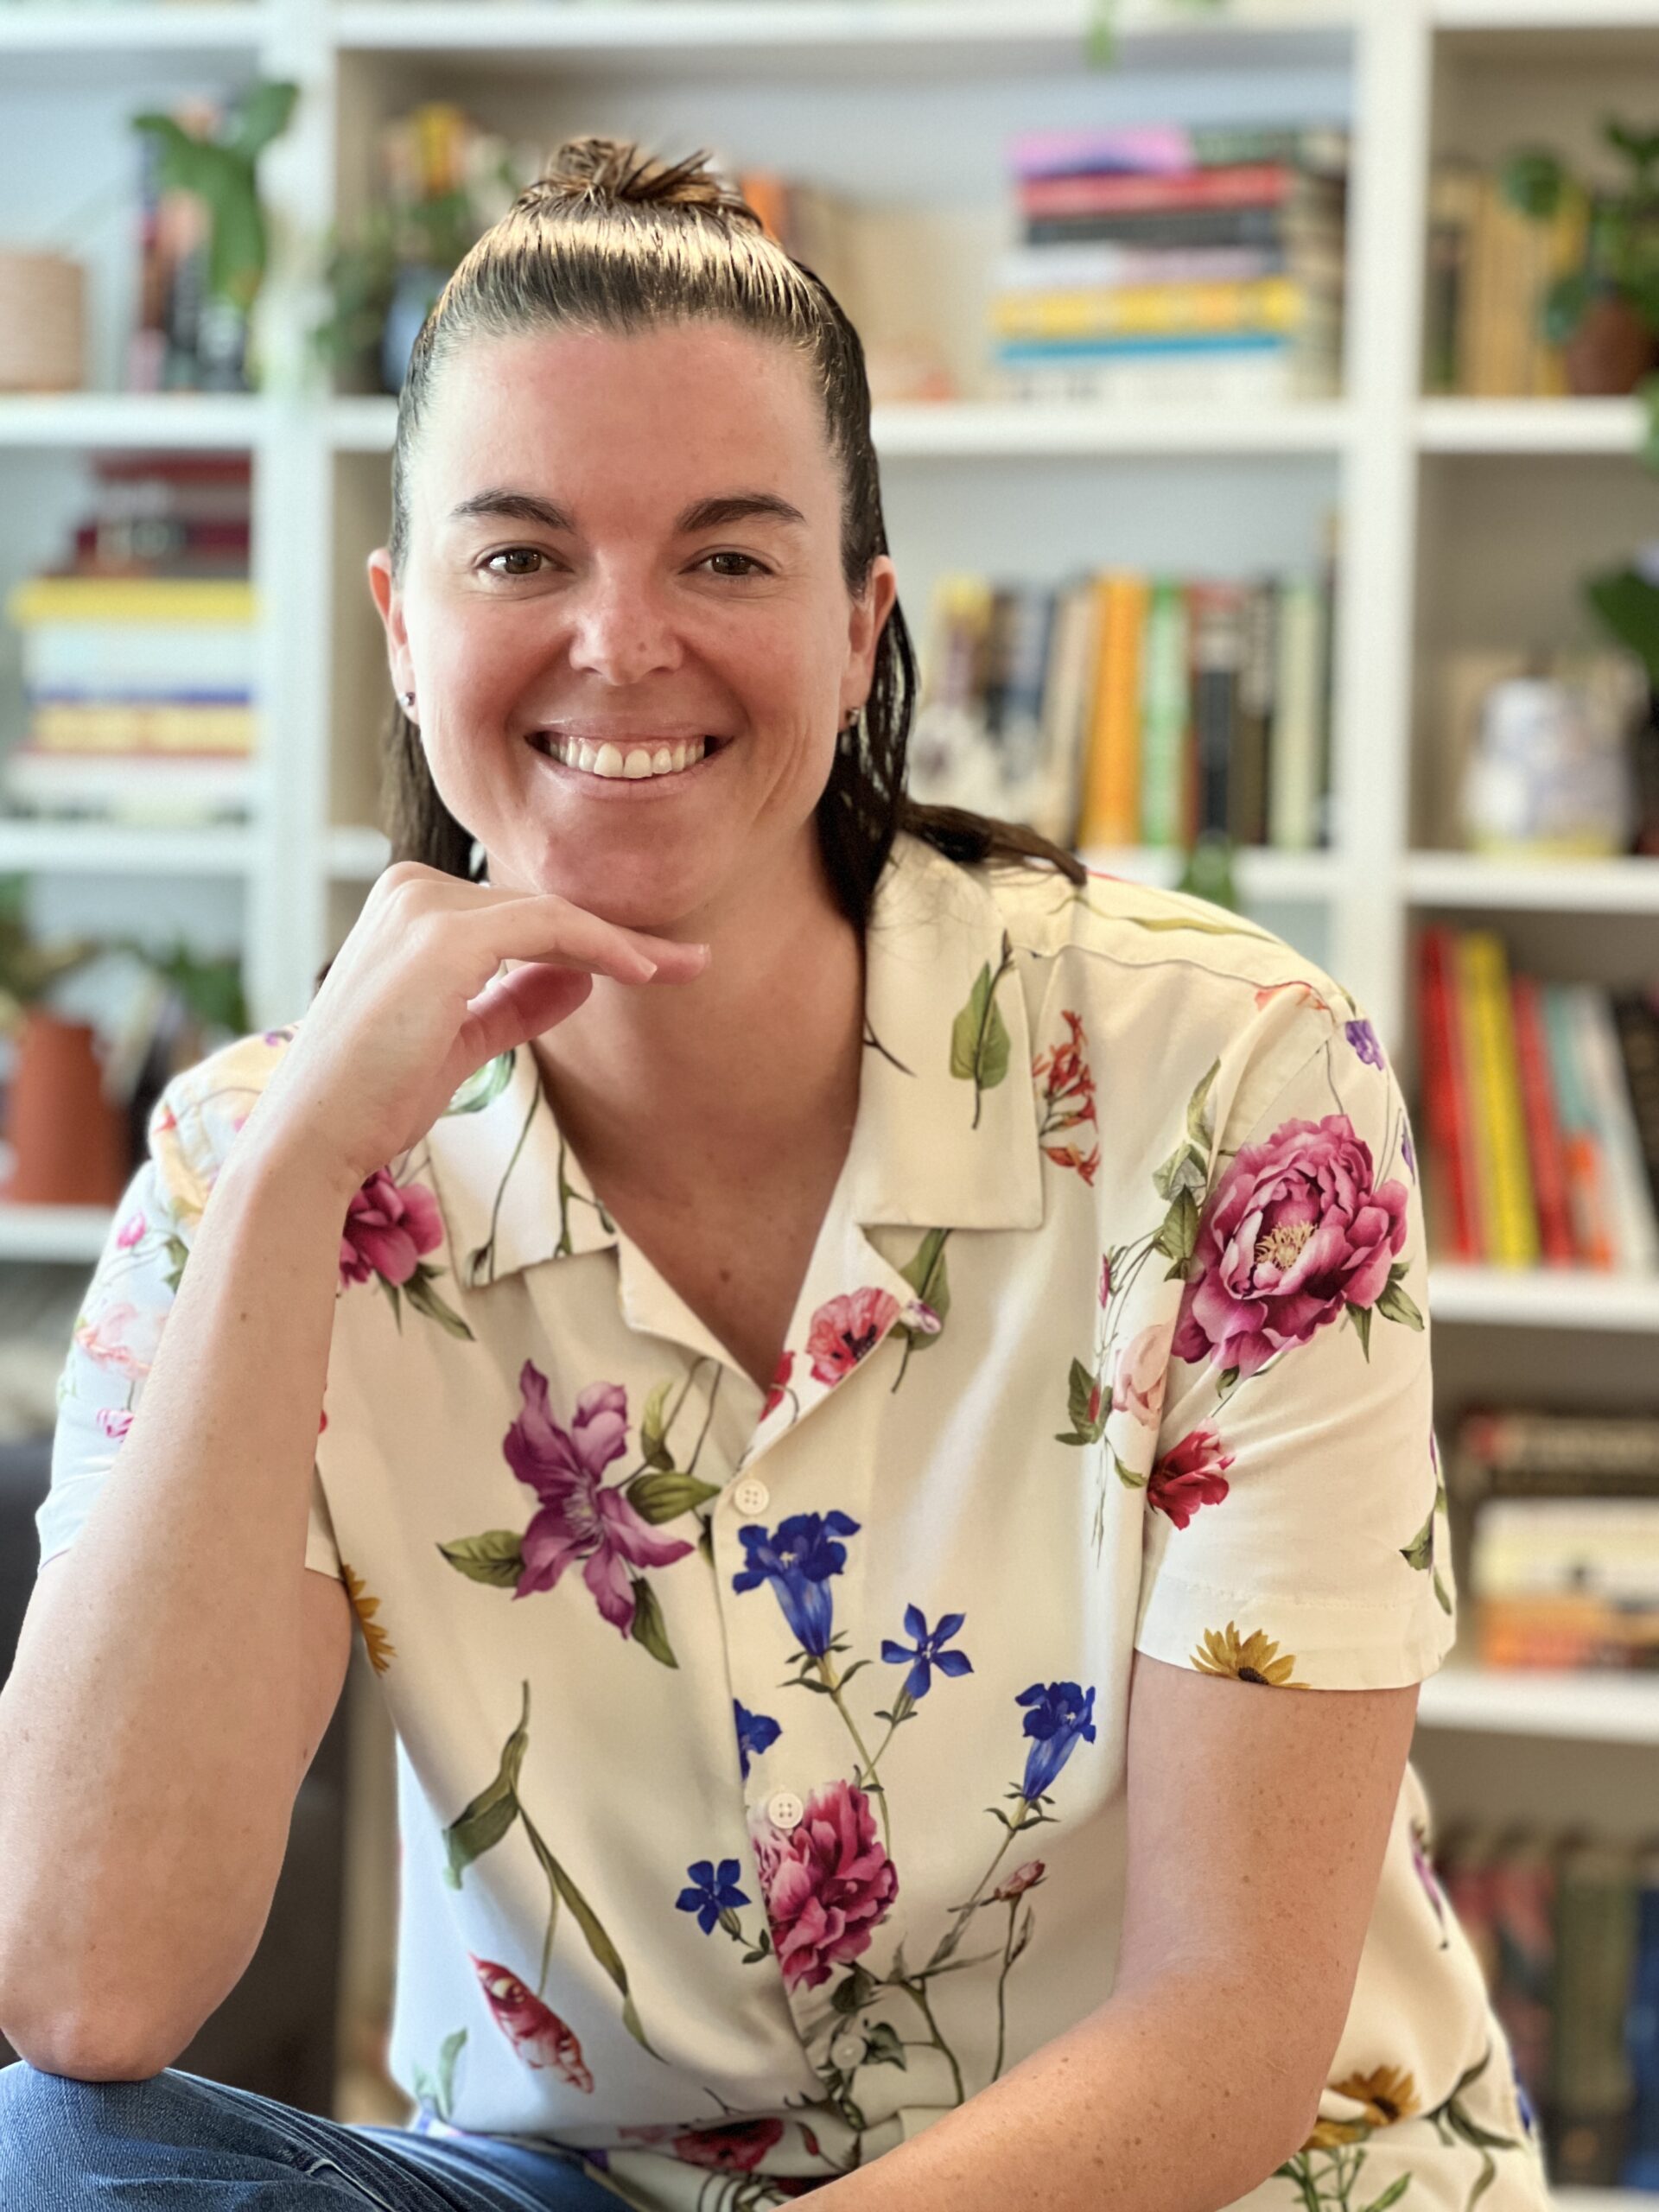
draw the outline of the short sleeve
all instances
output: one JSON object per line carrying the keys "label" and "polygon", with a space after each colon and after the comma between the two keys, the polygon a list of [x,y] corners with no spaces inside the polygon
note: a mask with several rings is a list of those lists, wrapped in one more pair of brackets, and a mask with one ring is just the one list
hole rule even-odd
{"label": "short sleeve", "polygon": [[[170,1084],[150,1119],[149,1155],[132,1176],[114,1213],[110,1230],[79,1311],[59,1381],[48,1493],[36,1514],[41,1567],[73,1544],[117,1458],[139,1403],[179,1285],[212,1175],[202,1176],[181,1142]],[[331,1520],[314,1463],[305,1558],[305,1566],[343,1580]]]}
{"label": "short sleeve", "polygon": [[1145,1516],[1135,1648],[1166,1662],[1268,1684],[1327,1688],[1399,1688],[1435,1671],[1456,1640],[1456,1596],[1433,1413],[1424,1223],[1409,1123],[1399,1087],[1368,1022],[1331,1018],[1315,1047],[1245,1128],[1222,1129],[1203,1192],[1173,1342]]}

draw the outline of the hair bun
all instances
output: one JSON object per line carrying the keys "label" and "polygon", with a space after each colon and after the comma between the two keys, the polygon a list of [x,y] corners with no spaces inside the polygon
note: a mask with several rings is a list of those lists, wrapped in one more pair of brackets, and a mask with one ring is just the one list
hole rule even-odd
{"label": "hair bun", "polygon": [[734,184],[710,167],[707,153],[700,151],[671,163],[647,155],[636,143],[589,134],[566,141],[550,156],[543,173],[524,195],[524,201],[541,210],[560,203],[607,209],[628,206],[683,208],[735,218],[760,227],[759,217]]}

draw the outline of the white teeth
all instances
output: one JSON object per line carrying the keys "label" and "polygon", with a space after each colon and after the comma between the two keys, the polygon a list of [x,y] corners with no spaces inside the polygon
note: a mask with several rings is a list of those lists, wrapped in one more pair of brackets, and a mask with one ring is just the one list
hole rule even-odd
{"label": "white teeth", "polygon": [[700,739],[652,747],[636,746],[626,749],[608,741],[596,747],[588,741],[549,739],[548,749],[563,765],[608,779],[641,779],[677,772],[702,760],[709,749],[708,741]]}

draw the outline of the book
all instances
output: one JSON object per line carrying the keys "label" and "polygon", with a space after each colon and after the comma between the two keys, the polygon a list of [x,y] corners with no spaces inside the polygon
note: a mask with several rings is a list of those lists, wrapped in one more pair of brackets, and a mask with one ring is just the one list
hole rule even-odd
{"label": "book", "polygon": [[1630,1852],[1587,1838],[1564,1848],[1559,1866],[1556,1921],[1556,2007],[1551,2082],[1555,2130],[1554,2179],[1558,2185],[1600,2185],[1616,2183],[1623,2164],[1634,2097],[1634,2082],[1624,2037],[1626,2004],[1635,1964],[1637,1878]]}
{"label": "book", "polygon": [[1293,333],[1308,319],[1313,308],[1307,289],[1292,276],[1279,275],[1236,281],[1180,281],[1020,291],[1002,295],[992,302],[993,327],[1001,339],[1014,343],[1076,341],[1135,336],[1236,335]]}
{"label": "book", "polygon": [[1147,606],[1143,649],[1141,691],[1141,842],[1152,847],[1179,845],[1184,836],[1186,761],[1191,721],[1188,620],[1185,592],[1180,582],[1165,576],[1152,582]]}
{"label": "book", "polygon": [[1442,925],[1425,928],[1419,941],[1419,998],[1422,1054],[1424,1117],[1429,1140],[1430,1175],[1426,1201],[1428,1224],[1438,1255],[1471,1264],[1481,1258],[1482,1247],[1475,1179],[1477,1172],[1467,1075],[1464,1058],[1464,1036],[1454,932]]}
{"label": "book", "polygon": [[44,752],[103,754],[206,753],[248,754],[255,748],[257,722],[254,710],[245,701],[173,698],[156,701],[32,702],[28,725],[28,743]]}
{"label": "book", "polygon": [[1572,1265],[1575,1255],[1560,1128],[1557,1119],[1538,980],[1519,973],[1510,978],[1512,1022],[1527,1133],[1529,1171],[1536,1204],[1542,1260],[1550,1266]]}
{"label": "book", "polygon": [[1472,930],[1461,933],[1459,953],[1465,1063],[1471,1071],[1474,1120],[1479,1135],[1478,1190],[1483,1245],[1489,1264],[1523,1268],[1536,1264],[1540,1250],[1537,1223],[1528,1167],[1525,1128],[1510,1012],[1507,960],[1502,939],[1495,931]]}
{"label": "book", "polygon": [[1096,583],[1099,652],[1094,690],[1094,712],[1086,757],[1078,836],[1084,846],[1109,848],[1137,843],[1140,838],[1142,651],[1148,607],[1148,587],[1143,576],[1121,572],[1103,575]]}
{"label": "book", "polygon": [[1659,2190],[1659,1848],[1647,1847],[1642,1852],[1637,1866],[1636,1955],[1626,2004],[1624,2032],[1633,2094],[1626,2153],[1617,2180],[1623,2189]]}
{"label": "book", "polygon": [[1516,2073],[1535,2112],[1548,2107],[1554,2005],[1556,1869],[1550,1840],[1535,1830],[1520,1826],[1503,1834],[1494,1853],[1489,1878],[1489,1898],[1496,1953],[1492,2005],[1510,2042]]}
{"label": "book", "polygon": [[1630,990],[1616,993],[1611,1002],[1630,1108],[1643,1156],[1651,1202],[1659,1206],[1659,993]]}
{"label": "book", "polygon": [[1224,208],[1278,208],[1286,205],[1302,182],[1295,168],[1287,162],[1268,162],[1174,173],[1090,172],[1025,177],[1019,182],[1018,202],[1020,213],[1031,221]]}
{"label": "book", "polygon": [[1318,581],[1309,575],[1287,578],[1281,587],[1274,682],[1275,713],[1268,785],[1269,842],[1279,849],[1306,850],[1319,843],[1318,805],[1325,715],[1324,681],[1326,605]]}
{"label": "book", "polygon": [[1585,1093],[1600,1145],[1610,1190],[1611,1231],[1618,1266],[1643,1271],[1659,1266],[1659,1224],[1643,1160],[1641,1141],[1624,1077],[1617,1033],[1607,994],[1586,985],[1570,987],[1568,1003]]}
{"label": "book", "polygon": [[1235,843],[1242,846],[1265,845],[1268,836],[1268,796],[1272,734],[1274,720],[1278,593],[1274,580],[1264,577],[1253,582],[1245,592],[1241,618],[1241,648],[1235,705],[1233,751],[1228,785],[1228,832]]}
{"label": "book", "polygon": [[1468,1409],[1458,1425],[1447,1465],[1448,1490],[1453,1502],[1497,1496],[1575,1495],[1587,1491],[1659,1497],[1659,1415],[1550,1411],[1522,1408],[1479,1406]]}
{"label": "book", "polygon": [[1569,986],[1547,982],[1541,987],[1541,1003],[1549,1052],[1557,1121],[1561,1135],[1563,1170],[1576,1255],[1581,1264],[1608,1269],[1618,1264],[1612,1223],[1612,1196],[1603,1146],[1585,1084]]}
{"label": "book", "polygon": [[1124,172],[1148,175],[1172,175],[1252,163],[1285,162],[1322,171],[1340,173],[1348,166],[1349,137],[1342,124],[1272,125],[1163,124],[1033,130],[1016,136],[1009,146],[1009,166],[1016,177],[1031,178]]}
{"label": "book", "polygon": [[159,753],[141,757],[47,753],[24,744],[14,747],[0,762],[0,776],[8,802],[19,810],[54,817],[92,816],[99,818],[184,826],[244,817],[251,809],[254,795],[253,763],[234,756]]}
{"label": "book", "polygon": [[1192,741],[1185,842],[1209,833],[1226,835],[1230,817],[1230,776],[1237,741],[1237,695],[1244,648],[1243,612],[1245,595],[1243,587],[1227,583],[1197,583],[1189,588],[1192,698]]}
{"label": "book", "polygon": [[1041,787],[1030,817],[1033,826],[1068,849],[1081,842],[1080,797],[1090,730],[1098,652],[1099,612],[1097,587],[1092,578],[1072,582],[1059,592],[1042,708],[1043,775]]}

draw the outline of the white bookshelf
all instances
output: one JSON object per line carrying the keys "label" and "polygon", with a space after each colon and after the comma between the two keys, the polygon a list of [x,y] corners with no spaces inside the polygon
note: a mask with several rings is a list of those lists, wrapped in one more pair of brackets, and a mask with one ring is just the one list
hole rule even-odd
{"label": "white bookshelf", "polygon": [[[130,177],[124,116],[158,89],[233,88],[257,73],[298,78],[305,98],[263,171],[277,253],[262,313],[270,380],[257,397],[125,397],[114,391],[118,313],[94,332],[99,390],[0,402],[0,585],[41,561],[80,503],[79,457],[101,448],[245,449],[253,455],[267,772],[262,810],[247,830],[205,836],[0,823],[0,868],[34,870],[67,912],[79,896],[235,903],[256,1023],[293,1019],[386,855],[372,818],[372,750],[388,693],[361,558],[383,532],[394,403],[325,391],[306,363],[317,242],[363,204],[375,125],[421,97],[454,96],[516,136],[625,126],[673,151],[696,144],[936,213],[954,250],[985,260],[1004,235],[1001,143],[1017,128],[1104,119],[1344,115],[1355,131],[1346,389],[1341,400],[1281,410],[1014,408],[980,391],[956,404],[880,408],[874,425],[902,592],[918,628],[932,575],[946,564],[1057,573],[1083,558],[1242,569],[1314,557],[1327,508],[1343,521],[1332,765],[1339,803],[1334,850],[1242,855],[1238,881],[1249,908],[1332,969],[1363,1000],[1410,1084],[1409,929],[1419,914],[1495,915],[1565,973],[1659,972],[1659,861],[1525,867],[1441,849],[1414,829],[1429,761],[1419,664],[1446,643],[1571,642],[1567,607],[1586,559],[1659,531],[1659,481],[1642,474],[1635,402],[1424,399],[1419,384],[1426,182],[1434,149],[1466,129],[1484,156],[1510,133],[1560,130],[1581,149],[1603,110],[1659,81],[1659,0],[1254,0],[1202,18],[1149,0],[1120,0],[1117,67],[1090,71],[1087,0],[391,0],[34,7],[0,4],[0,200],[46,235],[94,176]],[[1440,1267],[1430,1295],[1446,1389],[1531,1387],[1565,1403],[1591,1373],[1636,1403],[1654,1385],[1659,1279]],[[1659,1743],[1659,1683],[1488,1676],[1452,1665],[1423,1687],[1416,1758],[1443,1813],[1511,1774],[1592,1757],[1613,1817],[1631,1751]],[[105,1212],[0,1209],[0,1258],[90,1262],[108,1231]],[[88,258],[118,306],[131,244],[117,228]],[[1089,853],[1109,872],[1168,882],[1168,854]],[[1561,2191],[1568,2212],[1631,2212],[1647,2198]],[[0,741],[16,710],[0,638]],[[1524,635],[1494,630],[1511,601]]]}

